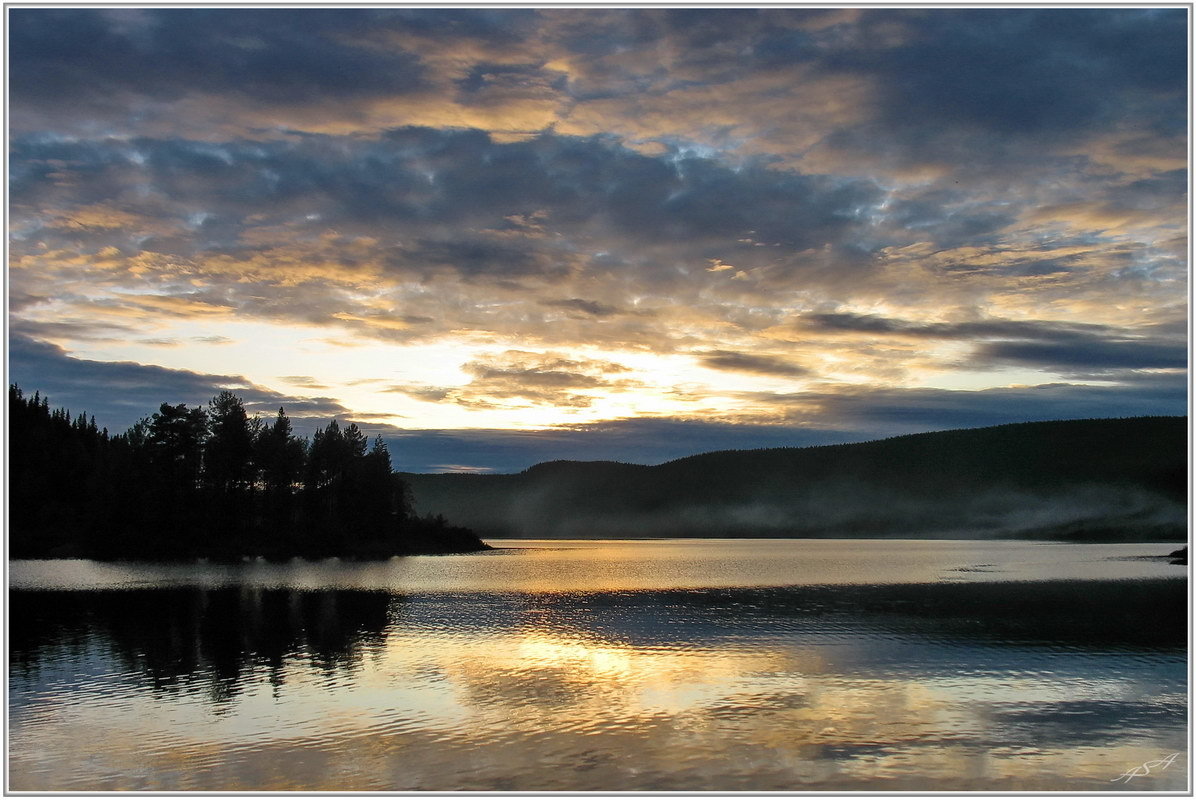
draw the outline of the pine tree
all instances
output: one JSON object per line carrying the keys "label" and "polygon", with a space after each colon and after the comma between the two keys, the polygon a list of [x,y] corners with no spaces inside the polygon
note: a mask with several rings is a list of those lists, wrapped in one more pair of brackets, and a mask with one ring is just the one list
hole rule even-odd
{"label": "pine tree", "polygon": [[223,391],[210,401],[207,416],[208,436],[205,443],[203,469],[205,486],[226,497],[239,495],[248,491],[252,486],[254,477],[253,450],[253,430],[242,400],[229,391]]}
{"label": "pine tree", "polygon": [[272,425],[260,427],[254,443],[254,459],[259,469],[264,492],[262,530],[262,538],[273,548],[293,549],[301,546],[298,537],[298,507],[296,493],[304,474],[306,455],[304,442],[293,435],[291,422],[281,407]]}

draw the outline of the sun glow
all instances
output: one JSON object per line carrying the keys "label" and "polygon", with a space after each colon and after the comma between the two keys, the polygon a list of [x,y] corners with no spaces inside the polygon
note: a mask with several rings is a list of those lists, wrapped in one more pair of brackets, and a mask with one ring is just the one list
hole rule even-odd
{"label": "sun glow", "polygon": [[[463,328],[425,341],[395,342],[366,337],[349,328],[324,325],[298,325],[225,319],[217,325],[194,313],[182,320],[160,318],[139,337],[75,337],[69,328],[51,338],[77,358],[106,362],[136,362],[213,375],[241,376],[255,386],[289,396],[331,400],[349,410],[343,415],[402,428],[497,429],[538,429],[639,417],[713,418],[771,420],[793,411],[799,393],[816,388],[874,384],[885,377],[875,354],[846,348],[807,352],[799,357],[814,368],[811,375],[767,374],[770,365],[790,363],[779,356],[735,355],[727,368],[714,368],[707,349],[691,353],[596,347],[534,347],[519,338]],[[908,362],[886,380],[897,386],[955,390],[978,390],[1001,386],[1042,384],[1058,378],[1049,371],[1029,368],[961,369],[969,351],[966,344],[947,342],[907,353]],[[757,362],[765,363],[764,371],[755,371]],[[748,365],[739,370],[734,357]]]}
{"label": "sun glow", "polygon": [[[395,343],[366,338],[346,328],[227,320],[216,327],[197,319],[162,322],[134,340],[56,337],[73,357],[97,361],[153,364],[205,374],[242,376],[256,386],[301,397],[330,398],[364,418],[403,427],[498,428],[533,429],[639,416],[662,416],[745,411],[759,404],[747,395],[793,389],[794,379],[713,370],[692,355],[584,347],[561,350],[528,349],[519,339],[461,331],[424,343]],[[492,358],[511,352],[521,353],[532,366],[511,373],[509,382],[496,388],[487,383]],[[536,393],[537,381],[545,382],[545,391]]]}

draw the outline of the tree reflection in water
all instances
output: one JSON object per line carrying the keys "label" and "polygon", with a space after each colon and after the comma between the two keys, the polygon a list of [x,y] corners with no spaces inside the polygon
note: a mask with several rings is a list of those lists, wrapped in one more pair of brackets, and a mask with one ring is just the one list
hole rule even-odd
{"label": "tree reflection in water", "polygon": [[364,654],[383,645],[390,606],[396,597],[384,591],[321,590],[313,591],[237,587],[208,589],[192,588],[135,589],[115,591],[11,591],[9,597],[10,621],[10,656],[13,669],[34,673],[48,650],[82,655],[92,636],[112,651],[128,671],[136,674],[156,691],[207,691],[214,702],[228,701],[239,694],[247,674],[264,673],[275,688],[283,686],[286,660],[297,659],[324,673],[348,673],[358,666]]}
{"label": "tree reflection in water", "polygon": [[[10,769],[19,790],[388,791],[451,790],[579,791],[1105,790],[1118,770],[1182,748],[1186,729],[1186,582],[1169,578],[1137,581],[1062,581],[724,588],[586,592],[441,592],[252,586],[11,592]],[[1154,778],[1158,788],[1183,788],[1179,767]]]}

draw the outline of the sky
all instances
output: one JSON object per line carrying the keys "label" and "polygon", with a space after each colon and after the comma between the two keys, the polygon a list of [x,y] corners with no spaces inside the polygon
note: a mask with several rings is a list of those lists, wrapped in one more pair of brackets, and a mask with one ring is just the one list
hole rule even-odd
{"label": "sky", "polygon": [[654,463],[708,450],[821,444],[1029,420],[1187,413],[1188,8],[380,8],[33,8],[8,6],[8,380],[119,432],[165,403],[199,405],[227,387],[265,417],[283,407],[304,434],[336,417],[387,439],[398,470],[511,472],[560,457]]}

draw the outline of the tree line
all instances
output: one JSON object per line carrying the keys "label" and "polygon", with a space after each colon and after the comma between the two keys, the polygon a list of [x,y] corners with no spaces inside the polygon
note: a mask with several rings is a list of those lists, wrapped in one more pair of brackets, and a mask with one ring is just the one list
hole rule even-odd
{"label": "tree line", "polygon": [[425,552],[463,552],[486,547],[471,531],[447,524],[442,518],[418,518],[406,485],[392,470],[388,447],[379,436],[371,443],[355,423],[342,426],[334,419],[308,439],[296,436],[284,408],[271,420],[248,416],[242,398],[224,390],[203,407],[164,404],[125,432],[113,435],[97,427],[94,417],[51,408],[39,392],[28,398],[15,384],[9,388],[9,544],[11,557],[175,558],[304,557],[380,557]]}

